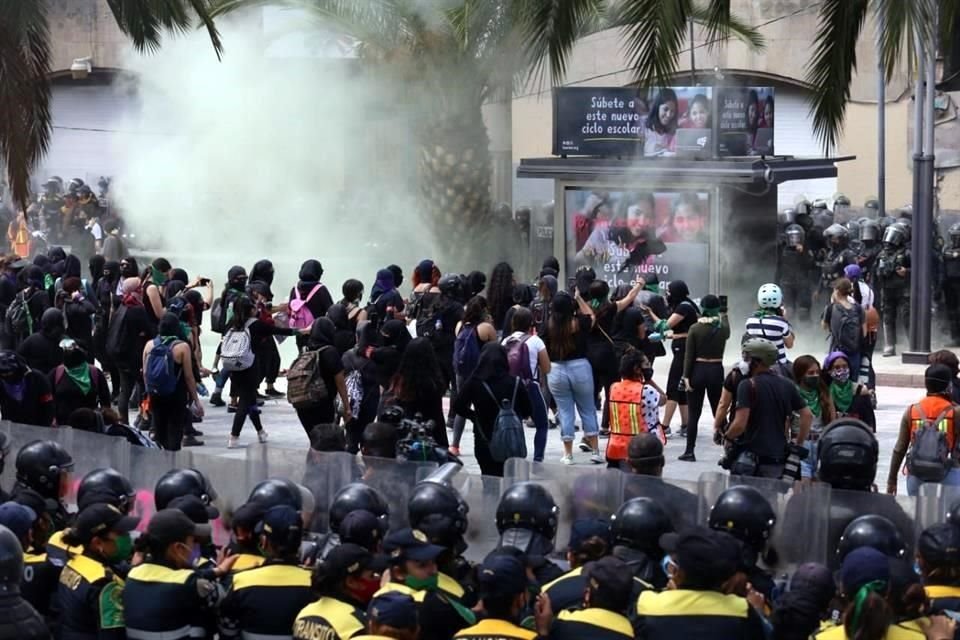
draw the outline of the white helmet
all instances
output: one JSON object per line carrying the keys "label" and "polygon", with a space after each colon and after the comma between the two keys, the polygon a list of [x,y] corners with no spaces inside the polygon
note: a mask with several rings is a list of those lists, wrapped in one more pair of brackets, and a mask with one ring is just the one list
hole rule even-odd
{"label": "white helmet", "polygon": [[767,283],[760,287],[757,294],[757,301],[760,308],[767,309],[779,309],[782,304],[783,295],[779,286],[772,283]]}

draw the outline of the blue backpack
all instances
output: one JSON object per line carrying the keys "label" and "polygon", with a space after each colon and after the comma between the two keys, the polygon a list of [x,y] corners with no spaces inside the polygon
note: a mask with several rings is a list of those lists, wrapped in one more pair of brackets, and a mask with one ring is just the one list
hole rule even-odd
{"label": "blue backpack", "polygon": [[144,372],[147,393],[152,396],[164,397],[172,395],[176,389],[179,377],[172,349],[181,341],[177,340],[164,340],[158,337],[154,341],[154,345],[147,357],[146,368]]}
{"label": "blue backpack", "polygon": [[480,351],[480,343],[476,328],[471,325],[464,325],[456,337],[454,345],[454,354],[453,359],[455,373],[460,377],[465,379],[471,375],[476,367],[479,359]]}

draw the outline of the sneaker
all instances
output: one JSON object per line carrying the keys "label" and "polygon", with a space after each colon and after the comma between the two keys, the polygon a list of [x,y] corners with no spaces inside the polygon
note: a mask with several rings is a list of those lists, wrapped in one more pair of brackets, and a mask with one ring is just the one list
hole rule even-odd
{"label": "sneaker", "polygon": [[593,451],[593,449],[591,445],[587,443],[586,439],[581,439],[578,446],[582,452],[589,453]]}
{"label": "sneaker", "polygon": [[452,455],[459,457],[461,455],[459,447],[451,446],[449,447],[448,448],[448,452]]}
{"label": "sneaker", "polygon": [[227,407],[227,412],[230,413],[236,413],[237,411],[237,405],[233,404],[232,404]]}
{"label": "sneaker", "polygon": [[238,448],[239,444],[239,437],[229,436],[227,446],[228,449],[233,449]]}
{"label": "sneaker", "polygon": [[274,388],[268,388],[265,392],[266,397],[276,398],[285,396],[284,392],[279,391]]}
{"label": "sneaker", "polygon": [[547,422],[549,431],[550,430],[557,429],[558,427],[558,421],[554,418],[550,418]]}
{"label": "sneaker", "polygon": [[198,439],[193,435],[188,435],[183,438],[182,446],[186,447],[197,446],[203,446],[204,442]]}
{"label": "sneaker", "polygon": [[692,452],[686,452],[678,457],[678,460],[688,462],[696,462],[695,454]]}
{"label": "sneaker", "polygon": [[[194,428],[189,428],[184,435],[197,437],[201,437],[205,434],[203,432]],[[192,425],[188,425],[188,427],[192,427]]]}
{"label": "sneaker", "polygon": [[896,352],[895,347],[886,347],[882,353],[882,357],[891,357],[896,355]]}
{"label": "sneaker", "polygon": [[680,430],[680,437],[682,438],[686,438],[687,434],[687,426],[685,425],[681,425]]}
{"label": "sneaker", "polygon": [[263,429],[259,431],[258,430],[257,435],[258,441],[262,444],[263,444],[267,443],[268,439],[268,433],[264,430]]}
{"label": "sneaker", "polygon": [[599,437],[604,438],[609,438],[610,436],[610,430],[608,429],[601,429],[599,432]]}
{"label": "sneaker", "polygon": [[221,393],[215,391],[210,397],[210,404],[217,407],[222,407],[227,404],[222,400]]}
{"label": "sneaker", "polygon": [[573,456],[571,455],[563,455],[561,458],[561,463],[565,464],[566,465],[573,465],[574,463]]}
{"label": "sneaker", "polygon": [[602,464],[606,462],[605,458],[598,452],[593,452],[590,457],[590,461],[594,464]]}

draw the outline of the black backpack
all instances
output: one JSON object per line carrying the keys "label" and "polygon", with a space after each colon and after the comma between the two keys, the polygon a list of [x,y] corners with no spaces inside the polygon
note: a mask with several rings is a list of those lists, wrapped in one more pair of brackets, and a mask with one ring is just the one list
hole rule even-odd
{"label": "black backpack", "polygon": [[910,474],[922,482],[937,483],[943,481],[953,466],[953,456],[949,446],[946,425],[948,417],[953,428],[955,428],[955,407],[951,406],[932,419],[927,416],[920,405],[913,405],[910,414],[916,413],[921,418],[915,419],[911,416],[911,422],[920,422],[912,427],[913,440],[907,455],[907,469]]}
{"label": "black backpack", "polygon": [[128,307],[122,304],[112,316],[109,323],[105,345],[105,349],[109,358],[116,361],[125,362],[130,359],[130,354],[126,352],[127,338],[127,317]]}
{"label": "black backpack", "polygon": [[38,319],[33,318],[29,306],[29,302],[40,292],[36,291],[28,297],[25,291],[20,291],[16,296],[8,308],[5,317],[7,329],[10,335],[19,338],[25,338],[33,333],[37,323]]}
{"label": "black backpack", "polygon": [[848,354],[855,354],[860,352],[862,336],[862,308],[855,304],[849,309],[838,303],[832,306],[830,327],[835,349]]}
{"label": "black backpack", "polygon": [[452,327],[448,329],[443,326],[443,320],[444,302],[441,294],[430,292],[424,292],[416,295],[411,315],[415,320],[416,333],[418,337],[437,338],[445,329],[452,334]]}

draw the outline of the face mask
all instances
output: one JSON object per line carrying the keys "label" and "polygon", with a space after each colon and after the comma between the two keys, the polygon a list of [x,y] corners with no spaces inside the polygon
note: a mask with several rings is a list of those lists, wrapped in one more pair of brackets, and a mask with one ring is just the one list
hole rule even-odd
{"label": "face mask", "polygon": [[111,562],[118,562],[130,559],[133,555],[134,548],[132,539],[128,533],[115,538],[115,552],[107,559]]}
{"label": "face mask", "polygon": [[195,567],[198,563],[202,557],[202,547],[198,544],[194,544],[187,559],[187,563],[189,567]]}
{"label": "face mask", "polygon": [[811,375],[803,377],[803,385],[811,389],[815,389],[819,386],[820,376],[816,375]]}
{"label": "face mask", "polygon": [[354,590],[354,594],[359,601],[364,604],[368,604],[372,599],[374,595],[381,587],[381,582],[379,578],[375,577],[370,579],[364,578],[358,578],[361,584],[358,588]]}
{"label": "face mask", "polygon": [[77,367],[86,363],[86,359],[85,354],[77,349],[69,349],[64,351],[64,363],[67,368],[72,368]]}
{"label": "face mask", "polygon": [[836,382],[843,383],[849,381],[850,377],[850,370],[847,368],[839,368],[831,371],[831,376]]}
{"label": "face mask", "polygon": [[438,588],[438,575],[434,575],[428,578],[422,579],[417,578],[408,575],[404,581],[405,585],[415,590],[434,591]]}

